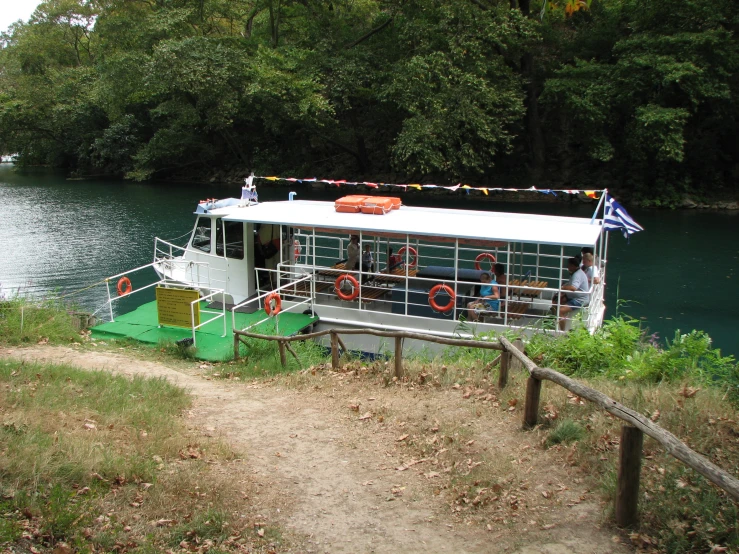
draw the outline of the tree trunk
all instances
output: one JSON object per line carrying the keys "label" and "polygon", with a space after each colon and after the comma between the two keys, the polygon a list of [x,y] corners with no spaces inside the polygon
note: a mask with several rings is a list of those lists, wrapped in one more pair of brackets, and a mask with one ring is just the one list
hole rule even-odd
{"label": "tree trunk", "polygon": [[[544,167],[545,159],[545,147],[538,107],[538,98],[533,54],[529,52],[522,57],[521,68],[522,75],[526,82],[526,127],[528,136],[529,154],[533,179],[538,179]],[[519,0],[519,8],[526,17],[530,17],[530,0]]]}

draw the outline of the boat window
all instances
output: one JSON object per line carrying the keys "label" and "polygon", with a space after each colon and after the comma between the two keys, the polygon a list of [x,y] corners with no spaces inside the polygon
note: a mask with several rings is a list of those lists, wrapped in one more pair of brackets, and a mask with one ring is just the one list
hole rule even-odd
{"label": "boat window", "polygon": [[207,217],[200,217],[197,222],[191,243],[192,247],[208,253],[211,251],[211,220]]}
{"label": "boat window", "polygon": [[227,221],[225,222],[221,219],[216,219],[216,254],[222,256],[224,253],[223,243],[224,245],[223,230],[225,224],[226,257],[234,259],[244,259],[244,226],[242,222],[235,222]]}

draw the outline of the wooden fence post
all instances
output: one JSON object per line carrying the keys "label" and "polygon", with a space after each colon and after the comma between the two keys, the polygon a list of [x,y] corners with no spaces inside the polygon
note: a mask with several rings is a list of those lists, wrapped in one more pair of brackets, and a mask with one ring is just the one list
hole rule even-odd
{"label": "wooden fence post", "polygon": [[524,411],[524,428],[533,428],[538,422],[538,414],[542,381],[532,376],[528,378]]}
{"label": "wooden fence post", "polygon": [[621,430],[619,463],[615,514],[617,526],[630,527],[636,524],[638,520],[638,502],[640,479],[640,474],[643,440],[643,432],[639,429],[630,425],[623,425]]}
{"label": "wooden fence post", "polygon": [[[519,370],[523,369],[523,365],[518,358],[513,357],[509,366],[510,371]],[[523,342],[520,338],[513,341],[512,345],[517,348],[520,352],[524,353],[525,347]]]}
{"label": "wooden fence post", "polygon": [[512,355],[510,352],[504,351],[500,357],[500,365],[498,385],[499,389],[503,389],[507,384],[509,368],[511,364]]}
{"label": "wooden fence post", "polygon": [[338,336],[336,332],[332,331],[330,334],[331,342],[332,364],[332,369],[337,370],[339,367],[339,355]]}
{"label": "wooden fence post", "polygon": [[395,376],[397,379],[401,379],[403,375],[402,352],[402,337],[395,337]]}
{"label": "wooden fence post", "polygon": [[280,357],[281,365],[283,368],[286,367],[286,360],[285,345],[284,341],[278,340],[278,344]]}
{"label": "wooden fence post", "polygon": [[240,342],[238,334],[234,333],[234,360],[237,361],[240,359],[239,350],[240,350],[239,345]]}

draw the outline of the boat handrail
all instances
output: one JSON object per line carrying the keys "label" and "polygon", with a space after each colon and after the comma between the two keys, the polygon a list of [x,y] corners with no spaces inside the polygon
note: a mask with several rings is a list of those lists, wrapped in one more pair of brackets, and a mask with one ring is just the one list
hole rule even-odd
{"label": "boat handrail", "polygon": [[[259,302],[261,306],[261,301],[273,293],[277,293],[290,287],[296,286],[299,283],[307,281],[311,282],[311,290],[313,287],[313,276],[310,274],[302,274],[302,277],[296,280],[288,282],[275,288],[263,293],[259,292],[256,297],[252,297],[238,304],[236,304],[231,308],[232,320],[232,325],[235,330],[236,327],[235,320],[235,315],[237,310],[242,307],[253,302]],[[310,304],[312,301],[313,293],[307,299],[296,303],[284,311],[305,304]],[[270,319],[269,316],[249,325],[246,329],[251,328],[264,322]],[[271,270],[260,268],[261,270],[278,274],[284,270]]]}

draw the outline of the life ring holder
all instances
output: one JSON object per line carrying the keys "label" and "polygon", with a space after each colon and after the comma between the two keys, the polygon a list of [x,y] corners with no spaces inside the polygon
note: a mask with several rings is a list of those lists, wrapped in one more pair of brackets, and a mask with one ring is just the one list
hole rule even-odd
{"label": "life ring holder", "polygon": [[398,255],[405,264],[405,260],[403,255],[407,251],[411,256],[411,262],[407,263],[408,267],[415,267],[417,264],[418,255],[417,250],[410,246],[404,246],[398,250]]}
{"label": "life ring holder", "polygon": [[[352,301],[358,297],[360,288],[359,283],[355,277],[350,274],[346,273],[338,277],[335,282],[335,290],[337,295],[341,300]],[[341,286],[347,280],[352,286],[352,290],[348,295],[341,290]]]}
{"label": "life ring holder", "polygon": [[[431,288],[428,298],[430,306],[437,312],[446,313],[452,310],[455,305],[456,296],[452,288],[446,284],[440,283]],[[450,298],[449,303],[441,307],[436,301],[437,293],[444,291]]]}
{"label": "life ring holder", "polygon": [[[272,317],[277,315],[281,310],[281,298],[279,294],[275,292],[271,292],[265,299],[265,311],[267,315]],[[274,308],[272,308],[272,301],[274,301]]]}
{"label": "life ring holder", "polygon": [[493,266],[497,261],[496,257],[492,253],[486,252],[481,252],[475,259],[475,270],[482,270],[481,261],[486,259],[491,262],[491,271],[493,268]]}
{"label": "life ring holder", "polygon": [[130,294],[133,290],[133,288],[130,279],[125,276],[120,278],[117,284],[117,290],[118,296],[124,296]]}

